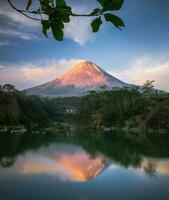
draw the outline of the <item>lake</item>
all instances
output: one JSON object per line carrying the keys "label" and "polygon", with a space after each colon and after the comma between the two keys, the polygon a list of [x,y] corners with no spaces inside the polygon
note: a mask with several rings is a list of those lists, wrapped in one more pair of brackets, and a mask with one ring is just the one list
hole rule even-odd
{"label": "lake", "polygon": [[28,200],[32,199],[47,200],[65,200],[69,199],[74,200],[95,200],[130,199],[145,200],[152,199],[169,200],[169,152],[168,143],[164,138],[163,142],[153,138],[146,138],[142,136],[126,134],[126,135],[115,133],[107,133],[91,130],[79,130],[74,133],[67,131],[55,134],[47,133],[26,133],[22,134],[6,133],[0,135],[0,200]]}

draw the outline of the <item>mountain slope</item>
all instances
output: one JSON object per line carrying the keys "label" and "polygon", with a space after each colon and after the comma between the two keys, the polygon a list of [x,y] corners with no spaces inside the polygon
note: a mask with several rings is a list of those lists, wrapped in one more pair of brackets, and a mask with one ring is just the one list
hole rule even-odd
{"label": "mountain slope", "polygon": [[82,61],[65,74],[59,78],[47,83],[25,90],[27,94],[32,94],[40,96],[56,97],[77,96],[81,96],[92,90],[100,90],[100,87],[105,86],[109,89],[113,88],[117,88],[130,87],[130,85],[126,83],[125,83],[109,74],[99,67],[91,62],[87,61]]}

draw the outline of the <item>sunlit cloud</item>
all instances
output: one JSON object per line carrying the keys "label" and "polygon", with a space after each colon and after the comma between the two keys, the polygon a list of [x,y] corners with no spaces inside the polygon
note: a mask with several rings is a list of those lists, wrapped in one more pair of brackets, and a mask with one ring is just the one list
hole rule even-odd
{"label": "sunlit cloud", "polygon": [[144,57],[138,58],[126,66],[126,69],[120,70],[110,70],[109,72],[115,76],[116,76],[126,82],[138,85],[143,85],[146,81],[147,80],[155,80],[155,87],[159,89],[169,91],[169,59],[166,57],[143,56]]}
{"label": "sunlit cloud", "polygon": [[66,59],[64,58],[60,60],[44,60],[37,62],[32,62],[15,64],[7,65],[1,65],[0,68],[0,84],[2,84],[9,83],[14,85],[19,89],[23,89],[41,84],[54,79],[58,77],[74,66],[74,65],[83,60],[77,59]]}

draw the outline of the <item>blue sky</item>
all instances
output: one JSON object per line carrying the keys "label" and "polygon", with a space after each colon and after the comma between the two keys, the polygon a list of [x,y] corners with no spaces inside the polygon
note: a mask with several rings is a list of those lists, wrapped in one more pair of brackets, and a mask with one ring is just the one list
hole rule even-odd
{"label": "blue sky", "polygon": [[[169,0],[126,0],[122,9],[117,13],[125,22],[125,28],[121,31],[115,28],[110,24],[104,23],[98,33],[92,33],[90,25],[91,19],[85,18],[73,18],[70,24],[66,26],[65,33],[65,38],[63,42],[57,42],[50,36],[47,40],[42,34],[40,24],[25,18],[11,9],[6,0],[1,0],[0,13],[0,84],[11,83],[17,86],[17,88],[21,89],[36,85],[53,79],[61,75],[82,59],[90,60],[98,65],[113,75],[127,82],[138,84],[143,84],[147,79],[154,80],[157,88],[169,90],[169,11]],[[66,0],[71,5],[76,13],[87,13],[98,5],[96,0]],[[12,0],[18,6],[18,0]],[[22,4],[26,4],[25,0]]]}

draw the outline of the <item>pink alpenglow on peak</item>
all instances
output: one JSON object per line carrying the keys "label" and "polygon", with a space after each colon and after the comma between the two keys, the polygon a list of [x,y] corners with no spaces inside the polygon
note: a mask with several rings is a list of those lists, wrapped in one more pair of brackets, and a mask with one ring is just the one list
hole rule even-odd
{"label": "pink alpenglow on peak", "polygon": [[82,87],[100,85],[105,85],[107,84],[107,80],[104,74],[103,70],[96,65],[88,61],[83,61],[85,62],[81,62],[74,67],[68,72],[64,75],[58,79],[61,83],[64,86],[69,85],[73,85],[78,88],[78,87]]}
{"label": "pink alpenglow on peak", "polygon": [[99,91],[103,86],[107,88],[108,89],[116,88],[131,87],[131,85],[124,82],[114,77],[106,72],[98,66],[95,64],[89,61],[82,61],[76,65],[70,70],[62,76],[54,80],[49,82],[26,90],[27,94],[32,94],[40,96],[57,97],[79,96],[82,96],[88,94],[88,92],[92,90]]}

